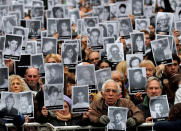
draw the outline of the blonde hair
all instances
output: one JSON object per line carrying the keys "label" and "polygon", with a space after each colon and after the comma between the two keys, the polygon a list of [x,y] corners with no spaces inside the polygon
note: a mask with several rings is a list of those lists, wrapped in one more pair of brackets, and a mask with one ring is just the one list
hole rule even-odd
{"label": "blonde hair", "polygon": [[127,78],[127,65],[126,61],[124,61],[120,62],[116,67],[116,70],[123,74],[124,76],[124,80],[128,79]]}
{"label": "blonde hair", "polygon": [[150,66],[153,68],[155,74],[156,69],[155,66],[151,60],[143,60],[140,64],[139,66],[141,67],[145,67],[149,65]]}
{"label": "blonde hair", "polygon": [[47,63],[49,58],[51,58],[55,59],[55,60],[58,64],[60,61],[57,55],[55,54],[48,54],[45,59],[45,63]]}
{"label": "blonde hair", "polygon": [[22,92],[30,91],[30,90],[25,82],[22,78],[21,76],[17,75],[10,75],[9,78],[9,88],[11,92],[12,85],[14,80],[18,80],[20,82],[22,89],[21,93]]}

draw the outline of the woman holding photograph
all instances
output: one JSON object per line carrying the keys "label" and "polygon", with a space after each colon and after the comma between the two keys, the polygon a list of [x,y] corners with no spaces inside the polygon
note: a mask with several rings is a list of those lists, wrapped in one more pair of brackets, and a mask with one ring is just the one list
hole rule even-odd
{"label": "woman holding photograph", "polygon": [[65,48],[65,49],[62,55],[64,65],[65,64],[72,64],[77,62],[77,56],[76,47],[73,45],[68,45],[64,46]]}

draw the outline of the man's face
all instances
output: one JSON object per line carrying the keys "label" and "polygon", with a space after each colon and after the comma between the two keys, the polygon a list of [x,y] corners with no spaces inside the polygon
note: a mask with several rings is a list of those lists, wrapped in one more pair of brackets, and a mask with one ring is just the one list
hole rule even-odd
{"label": "man's face", "polygon": [[28,68],[26,75],[24,76],[25,80],[28,85],[28,86],[32,87],[36,87],[38,83],[40,78],[38,70],[34,68],[30,68],[29,70]]}
{"label": "man's face", "polygon": [[91,54],[90,52],[89,59],[91,64],[93,64],[97,65],[99,61],[99,53],[97,52],[92,52]]}
{"label": "man's face", "polygon": [[99,35],[100,34],[96,31],[93,31],[91,34],[90,38],[91,44],[95,45],[98,41]]}
{"label": "man's face", "polygon": [[165,68],[165,72],[168,76],[172,76],[176,74],[177,72],[178,74],[179,69],[179,65],[177,61],[175,60],[173,60],[173,64],[166,65]]}
{"label": "man's face", "polygon": [[117,101],[119,98],[118,88],[116,83],[114,82],[108,82],[105,86],[104,92],[102,92],[102,95],[105,100],[105,101],[109,106],[113,106]]}
{"label": "man's face", "polygon": [[11,109],[13,107],[14,103],[14,102],[13,98],[11,98],[9,97],[6,102],[6,104],[7,108]]}
{"label": "man's face", "polygon": [[29,105],[28,102],[28,98],[24,96],[20,98],[20,103],[21,107],[20,105],[22,111],[24,110],[28,110],[27,109]]}
{"label": "man's face", "polygon": [[17,49],[18,43],[18,42],[14,40],[10,42],[9,43],[10,49],[11,51],[15,51]]}
{"label": "man's face", "polygon": [[115,57],[119,55],[119,48],[117,47],[113,47],[111,50],[111,51],[112,56],[116,56]]}
{"label": "man's face", "polygon": [[84,102],[84,94],[81,92],[79,92],[77,98],[78,98],[78,102]]}
{"label": "man's face", "polygon": [[162,90],[160,86],[160,84],[157,80],[153,80],[149,82],[146,90],[147,96],[150,98],[156,96],[160,96],[162,94]]}
{"label": "man's face", "polygon": [[118,123],[121,121],[121,117],[122,117],[120,113],[119,113],[115,115],[115,122]]}
{"label": "man's face", "polygon": [[156,105],[155,103],[155,112],[160,113],[164,112],[163,111],[163,107],[161,103],[157,103]]}
{"label": "man's face", "polygon": [[140,71],[136,71],[133,76],[135,81],[137,82],[141,82],[142,77],[142,73]]}

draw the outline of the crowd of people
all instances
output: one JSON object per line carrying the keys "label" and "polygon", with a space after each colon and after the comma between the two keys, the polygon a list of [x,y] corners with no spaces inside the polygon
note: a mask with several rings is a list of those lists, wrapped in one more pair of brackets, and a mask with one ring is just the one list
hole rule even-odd
{"label": "crowd of people", "polygon": [[[0,13],[1,39],[0,43],[3,47],[0,51],[0,88],[1,92],[0,115],[0,130],[6,131],[5,123],[9,122],[16,125],[9,130],[21,130],[21,126],[24,122],[28,122],[50,123],[54,126],[71,126],[76,125],[85,126],[89,125],[96,126],[102,126],[112,130],[122,130],[135,131],[136,127],[143,123],[155,123],[153,128],[157,131],[166,130],[171,130],[178,131],[181,127],[181,83],[180,64],[181,52],[180,45],[181,37],[180,30],[175,25],[180,22],[176,17],[180,15],[181,5],[175,0],[69,0],[45,0],[27,1],[17,0],[13,1],[5,0],[0,1]],[[12,12],[19,14],[19,18],[10,17]],[[24,5],[24,9],[15,10],[14,7]],[[34,127],[26,127],[25,130],[38,130]],[[21,29],[24,33],[16,33],[15,28]],[[145,131],[149,130],[149,127],[140,129]],[[28,59],[21,60],[25,55]],[[12,19],[16,21],[11,23]],[[37,57],[38,54],[41,58]]]}

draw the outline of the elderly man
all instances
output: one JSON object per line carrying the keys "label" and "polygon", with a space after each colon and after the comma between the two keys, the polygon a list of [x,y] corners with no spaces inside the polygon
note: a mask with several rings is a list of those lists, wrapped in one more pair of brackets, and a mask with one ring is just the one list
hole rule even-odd
{"label": "elderly man", "polygon": [[144,112],[144,116],[147,123],[148,122],[152,120],[152,117],[150,117],[151,115],[149,109],[149,102],[150,98],[156,96],[160,96],[162,93],[162,85],[160,80],[156,77],[151,77],[149,78],[148,79],[146,85],[146,96],[144,98],[143,103],[139,104],[138,107]]}
{"label": "elderly man", "polygon": [[89,61],[90,63],[95,65],[96,67],[97,65],[100,60],[100,56],[98,51],[92,51],[91,53],[90,51],[89,57]]}
{"label": "elderly man", "polygon": [[103,84],[101,93],[102,95],[102,97],[92,102],[88,111],[84,114],[84,118],[89,118],[90,121],[95,124],[102,125],[106,126],[109,122],[109,118],[107,116],[108,106],[127,107],[129,110],[127,122],[127,127],[134,127],[139,124],[140,124],[144,121],[144,117],[142,112],[133,104],[133,102],[127,99],[121,98],[119,98],[120,90],[120,86],[113,80],[109,79]]}
{"label": "elderly man", "polygon": [[31,67],[26,70],[26,74],[24,75],[25,81],[31,90],[37,92],[40,90],[41,90],[40,79],[40,77],[38,69],[33,67]]}

